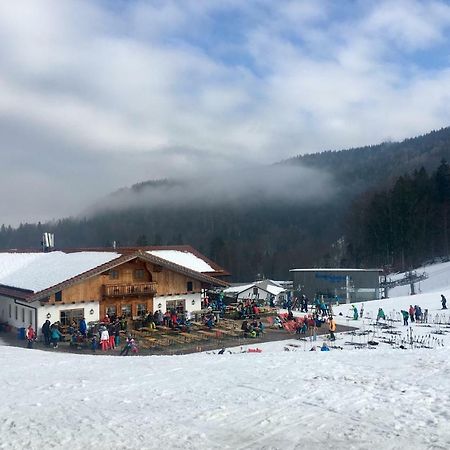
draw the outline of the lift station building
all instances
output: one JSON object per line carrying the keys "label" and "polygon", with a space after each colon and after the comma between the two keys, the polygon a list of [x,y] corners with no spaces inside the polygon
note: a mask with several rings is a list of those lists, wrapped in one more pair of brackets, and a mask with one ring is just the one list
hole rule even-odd
{"label": "lift station building", "polygon": [[318,268],[314,269],[291,269],[294,291],[300,294],[304,294],[311,300],[317,297],[321,297],[326,300],[331,301],[338,301],[341,303],[349,303],[375,300],[380,298],[380,275],[383,271],[379,269],[348,269],[340,268],[336,269],[324,268]]}

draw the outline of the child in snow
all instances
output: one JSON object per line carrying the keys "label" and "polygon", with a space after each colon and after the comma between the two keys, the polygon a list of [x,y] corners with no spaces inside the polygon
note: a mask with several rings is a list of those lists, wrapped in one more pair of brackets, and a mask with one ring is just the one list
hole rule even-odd
{"label": "child in snow", "polygon": [[51,327],[51,341],[54,349],[58,347],[58,343],[60,340],[62,336],[56,324],[53,324]]}
{"label": "child in snow", "polygon": [[33,346],[33,342],[35,341],[36,335],[34,330],[31,324],[30,324],[26,331],[27,346],[28,348],[32,348]]}
{"label": "child in snow", "polygon": [[326,343],[324,341],[321,348],[321,351],[330,351],[330,350]]}
{"label": "child in snow", "polygon": [[135,349],[137,353],[137,347],[135,342],[131,335],[130,334],[127,338],[126,342],[124,347],[120,353],[121,357],[123,355],[128,356],[129,351]]}
{"label": "child in snow", "polygon": [[330,316],[328,325],[329,327],[330,336],[330,340],[334,341],[336,339],[334,333],[336,330],[336,324],[332,316]]}

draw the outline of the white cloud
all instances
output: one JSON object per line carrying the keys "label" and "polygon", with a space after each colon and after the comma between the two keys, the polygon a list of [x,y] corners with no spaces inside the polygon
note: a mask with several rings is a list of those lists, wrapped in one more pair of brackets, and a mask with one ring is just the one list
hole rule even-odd
{"label": "white cloud", "polygon": [[[338,2],[280,1],[275,3],[267,0],[211,2],[205,0],[112,2],[45,1],[33,2],[21,0],[0,4],[0,127],[4,131],[0,151],[4,155],[14,152],[21,157],[21,165],[7,157],[2,168],[7,175],[0,189],[9,192],[16,221],[68,214],[112,189],[142,180],[191,173],[199,167],[227,168],[273,162],[300,153],[375,143],[387,137],[400,139],[450,124],[447,93],[450,86],[447,64],[428,67],[415,58],[417,52],[430,51],[447,44],[450,19],[450,7],[444,2],[430,1]],[[55,198],[52,208],[32,208],[38,202],[40,190]],[[23,179],[25,173],[32,184],[25,200],[13,178]],[[49,175],[44,164],[33,164],[37,159],[56,169]]]}

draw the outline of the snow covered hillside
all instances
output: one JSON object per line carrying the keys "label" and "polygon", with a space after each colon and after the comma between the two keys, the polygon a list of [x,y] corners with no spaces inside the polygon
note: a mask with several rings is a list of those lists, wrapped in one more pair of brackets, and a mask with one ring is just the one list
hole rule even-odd
{"label": "snow covered hillside", "polygon": [[[450,313],[440,310],[440,293],[450,298],[450,289],[441,290],[428,284],[431,292],[364,303],[364,317],[355,321],[349,318],[349,305],[334,308],[338,322],[360,327],[360,331],[338,335],[330,352],[310,351],[311,347],[321,345],[323,341],[295,340],[258,344],[261,353],[246,352],[246,348],[234,348],[221,355],[215,352],[178,356],[122,357],[54,353],[0,345],[0,449],[40,449],[44,448],[103,449],[340,449],[450,449],[450,366],[449,349]],[[429,322],[404,327],[397,313],[412,303],[429,310]],[[383,322],[388,328],[377,326],[373,320],[379,307],[383,308],[389,320]],[[369,340],[379,345],[366,345]],[[397,341],[388,343],[394,335]]]}
{"label": "snow covered hillside", "polygon": [[[434,292],[442,290],[450,290],[450,262],[424,266],[416,269],[415,271],[419,275],[425,272],[429,278],[421,282],[416,285],[416,293],[427,292]],[[410,291],[410,285],[400,286],[389,290],[389,297],[395,297],[409,295]],[[392,280],[403,278],[404,273],[398,274],[391,277]]]}

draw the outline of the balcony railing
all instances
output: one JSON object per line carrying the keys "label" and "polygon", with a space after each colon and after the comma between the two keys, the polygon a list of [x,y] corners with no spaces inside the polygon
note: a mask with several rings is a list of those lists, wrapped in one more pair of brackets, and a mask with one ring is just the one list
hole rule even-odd
{"label": "balcony railing", "polygon": [[147,282],[145,283],[124,284],[106,285],[103,286],[103,295],[107,297],[139,296],[148,295],[152,295],[156,294],[156,282]]}

